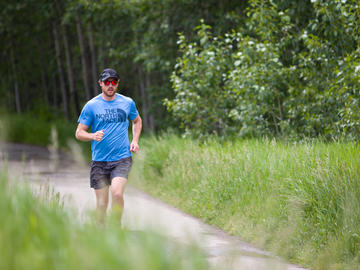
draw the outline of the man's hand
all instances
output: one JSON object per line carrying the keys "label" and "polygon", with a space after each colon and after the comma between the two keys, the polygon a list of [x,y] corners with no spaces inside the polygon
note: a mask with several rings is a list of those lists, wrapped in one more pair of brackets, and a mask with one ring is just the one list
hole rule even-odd
{"label": "man's hand", "polygon": [[104,130],[99,130],[101,131],[97,131],[96,133],[93,133],[93,140],[96,141],[101,141],[104,135]]}
{"label": "man's hand", "polygon": [[139,151],[139,147],[138,143],[142,127],[142,121],[139,115],[133,120],[132,121],[132,129],[133,137],[132,141],[130,145],[130,151],[136,153]]}
{"label": "man's hand", "polygon": [[137,142],[136,141],[132,141],[130,145],[130,151],[136,153],[139,151],[139,146]]}

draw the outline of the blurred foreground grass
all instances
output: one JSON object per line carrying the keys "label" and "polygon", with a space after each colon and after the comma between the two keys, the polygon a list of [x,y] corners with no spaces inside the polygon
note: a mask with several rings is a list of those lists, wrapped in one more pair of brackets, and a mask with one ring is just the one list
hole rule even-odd
{"label": "blurred foreground grass", "polygon": [[278,142],[274,140],[236,140],[225,142],[210,140],[202,143],[189,139],[185,139],[172,135],[166,135],[159,138],[148,138],[141,141],[143,152],[136,156],[131,176],[132,182],[138,187],[192,214],[233,234],[244,238],[293,262],[317,269],[360,269],[360,146],[353,142],[343,143],[338,142],[324,143],[320,141],[313,142],[293,143]]}
{"label": "blurred foreground grass", "polygon": [[180,246],[154,233],[137,231],[132,231],[121,229],[117,222],[108,222],[104,228],[90,222],[84,224],[73,218],[71,214],[64,208],[60,197],[46,188],[37,196],[30,188],[9,180],[7,175],[3,170],[0,175],[0,269],[19,269],[35,270],[62,269],[67,270],[78,269],[140,269],[154,270],[163,269],[208,269],[204,257],[197,248]]}

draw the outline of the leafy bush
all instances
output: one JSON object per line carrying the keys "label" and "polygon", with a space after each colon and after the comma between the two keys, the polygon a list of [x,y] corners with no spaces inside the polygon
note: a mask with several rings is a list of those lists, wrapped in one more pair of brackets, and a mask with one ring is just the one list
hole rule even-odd
{"label": "leafy bush", "polygon": [[333,0],[329,1],[312,1],[308,9],[307,19],[299,20],[299,16],[292,16],[296,11],[296,7],[283,1],[267,1],[251,0],[249,4],[247,25],[224,36],[213,37],[208,26],[203,23],[197,27],[197,40],[189,43],[182,34],[178,42],[182,55],[178,59],[172,77],[173,88],[176,94],[175,98],[165,100],[166,106],[180,122],[186,134],[201,136],[210,134],[248,136],[273,135],[271,136],[315,137],[320,135],[327,138],[340,137],[354,138],[358,139],[360,135],[359,108],[359,93],[360,51],[357,47],[360,36],[356,26],[360,24],[359,5],[356,0],[346,1]]}
{"label": "leafy bush", "polygon": [[177,118],[181,119],[181,127],[185,128],[186,132],[191,132],[197,135],[201,135],[205,125],[209,133],[214,133],[221,134],[224,128],[230,125],[231,120],[227,117],[230,111],[233,106],[228,95],[231,94],[223,88],[226,81],[225,75],[230,68],[231,62],[231,49],[226,44],[230,46],[230,39],[225,41],[221,39],[213,38],[209,31],[210,27],[203,24],[197,27],[200,44],[194,43],[187,44],[185,36],[181,35],[179,40],[180,48],[183,53],[183,57],[178,62],[176,67],[181,76],[174,73],[172,77],[173,86],[176,93],[176,98],[172,101],[166,100],[167,105]]}

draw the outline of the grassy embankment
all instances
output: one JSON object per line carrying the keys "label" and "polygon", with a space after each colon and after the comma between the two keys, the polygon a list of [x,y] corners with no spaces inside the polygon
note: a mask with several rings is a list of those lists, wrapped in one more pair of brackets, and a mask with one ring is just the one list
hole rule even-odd
{"label": "grassy embankment", "polygon": [[132,173],[132,183],[160,198],[233,234],[246,239],[291,261],[317,269],[359,269],[360,261],[360,147],[354,143],[324,143],[320,142],[306,143],[284,143],[273,140],[241,140],[223,143],[212,141],[200,144],[199,142],[174,136],[165,136],[161,138],[150,138],[142,140],[143,152],[137,155]]}

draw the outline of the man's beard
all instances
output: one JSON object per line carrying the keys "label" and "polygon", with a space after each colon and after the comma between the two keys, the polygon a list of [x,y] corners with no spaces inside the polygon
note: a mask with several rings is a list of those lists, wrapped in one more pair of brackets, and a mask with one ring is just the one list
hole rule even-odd
{"label": "man's beard", "polygon": [[110,95],[108,92],[110,89],[109,89],[105,91],[104,90],[104,94],[108,97],[112,97],[116,94],[116,90],[115,89],[111,89],[112,90],[112,92]]}

